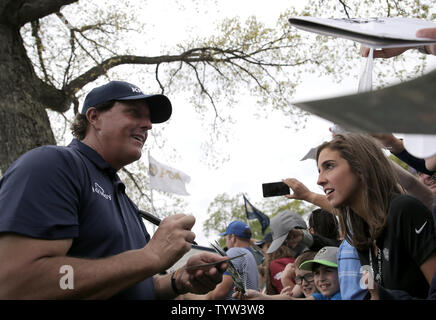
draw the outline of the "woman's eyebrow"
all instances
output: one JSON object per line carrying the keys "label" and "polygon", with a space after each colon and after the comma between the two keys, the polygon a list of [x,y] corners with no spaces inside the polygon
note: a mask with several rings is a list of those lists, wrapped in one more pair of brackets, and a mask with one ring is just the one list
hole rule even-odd
{"label": "woman's eyebrow", "polygon": [[333,159],[330,159],[323,161],[319,167],[323,167],[330,162],[334,162],[334,160]]}

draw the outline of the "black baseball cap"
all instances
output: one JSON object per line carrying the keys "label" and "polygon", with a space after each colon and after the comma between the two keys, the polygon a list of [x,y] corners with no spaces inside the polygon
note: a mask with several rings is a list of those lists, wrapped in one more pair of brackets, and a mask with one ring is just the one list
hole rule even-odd
{"label": "black baseball cap", "polygon": [[136,86],[130,83],[122,81],[110,81],[109,83],[92,89],[86,96],[81,113],[85,114],[88,109],[102,103],[107,102],[112,100],[116,101],[137,100],[145,100],[150,108],[151,122],[154,123],[161,123],[166,121],[170,118],[172,111],[172,106],[170,100],[164,95],[160,94],[146,95]]}

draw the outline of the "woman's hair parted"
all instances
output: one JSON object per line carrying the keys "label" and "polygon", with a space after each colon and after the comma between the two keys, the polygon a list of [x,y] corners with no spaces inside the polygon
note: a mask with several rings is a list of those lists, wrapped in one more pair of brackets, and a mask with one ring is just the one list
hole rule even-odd
{"label": "woman's hair parted", "polygon": [[[72,124],[71,125],[71,131],[75,139],[82,140],[85,138],[87,131],[89,123],[87,119],[86,114],[78,113],[77,113]],[[105,102],[98,105],[94,106],[94,108],[101,112],[107,111],[108,110],[112,108],[116,101],[112,100],[111,101]]]}
{"label": "woman's hair parted", "polygon": [[317,154],[316,159],[318,163],[320,153],[325,149],[328,149],[339,152],[340,156],[346,160],[352,172],[358,176],[361,184],[362,200],[361,206],[362,210],[359,215],[346,206],[338,208],[341,227],[345,232],[345,238],[357,248],[362,250],[368,248],[372,243],[380,234],[384,228],[386,223],[390,199],[392,195],[396,193],[401,194],[402,190],[399,186],[397,176],[389,160],[383,153],[381,144],[371,136],[365,134],[351,133],[349,134],[337,134],[331,141],[321,144],[317,149]]}

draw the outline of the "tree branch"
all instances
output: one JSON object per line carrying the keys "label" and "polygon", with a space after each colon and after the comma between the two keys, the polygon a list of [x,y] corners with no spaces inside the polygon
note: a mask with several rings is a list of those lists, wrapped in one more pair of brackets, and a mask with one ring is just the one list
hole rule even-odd
{"label": "tree branch", "polygon": [[350,7],[346,5],[346,3],[342,0],[338,0],[342,5],[346,15],[349,20],[350,18],[350,16],[348,12],[348,9],[352,9]]}
{"label": "tree branch", "polygon": [[7,5],[1,13],[0,22],[7,22],[18,27],[22,26],[25,24],[39,19],[56,12],[59,12],[62,6],[71,4],[79,0],[37,0],[39,1],[31,0],[11,0]]}
{"label": "tree branch", "polygon": [[36,20],[31,22],[32,31],[32,35],[35,39],[36,49],[37,47],[37,53],[39,61],[40,66],[44,76],[44,80],[50,84],[51,85],[53,85],[47,72],[44,61],[43,56],[43,47],[41,39],[39,36],[39,31],[40,27],[39,20]]}
{"label": "tree branch", "polygon": [[124,167],[121,170],[125,173],[126,173],[129,178],[131,179],[134,184],[136,188],[139,192],[141,197],[146,197],[146,198],[150,203],[154,212],[156,213],[156,209],[155,209],[150,197],[148,196],[144,193],[136,180],[136,179],[133,173],[128,170]]}

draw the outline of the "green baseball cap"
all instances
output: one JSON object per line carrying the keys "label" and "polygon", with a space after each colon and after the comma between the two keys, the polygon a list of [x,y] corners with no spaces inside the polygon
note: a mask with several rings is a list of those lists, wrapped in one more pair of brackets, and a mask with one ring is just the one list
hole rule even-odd
{"label": "green baseball cap", "polygon": [[302,263],[298,268],[302,270],[313,271],[314,264],[318,264],[325,265],[325,266],[337,268],[338,267],[337,262],[337,254],[338,248],[336,247],[324,247],[318,251],[313,260],[308,260]]}

